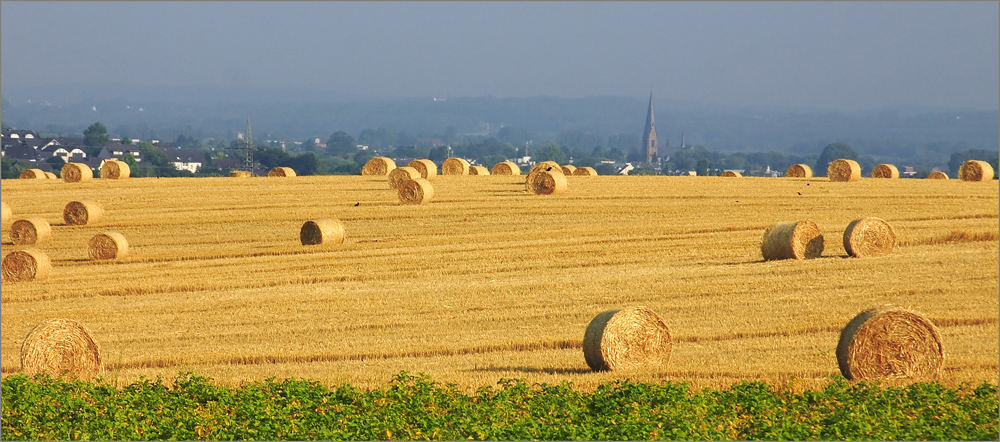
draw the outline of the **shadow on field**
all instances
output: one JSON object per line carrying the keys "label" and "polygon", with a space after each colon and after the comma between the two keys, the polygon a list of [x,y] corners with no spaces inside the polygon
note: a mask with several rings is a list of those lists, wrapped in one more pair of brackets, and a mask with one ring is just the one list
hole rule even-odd
{"label": "shadow on field", "polygon": [[[757,260],[722,262],[718,265],[731,266],[767,263],[775,263],[787,261],[797,261],[794,259],[781,259],[768,261],[763,259],[755,259]],[[842,259],[851,258],[850,256],[845,254],[846,255],[830,255],[801,260],[800,261],[808,261],[830,259]]]}
{"label": "shadow on field", "polygon": [[568,374],[584,374],[593,372],[589,369],[583,368],[553,368],[531,367],[503,366],[494,366],[488,367],[470,369],[465,371],[486,372],[492,372],[496,373],[507,372],[517,372],[537,374],[537,373],[552,374],[559,374],[563,375]]}
{"label": "shadow on field", "polygon": [[480,193],[484,193],[496,195],[513,194],[522,194],[526,193],[522,190],[481,190]]}

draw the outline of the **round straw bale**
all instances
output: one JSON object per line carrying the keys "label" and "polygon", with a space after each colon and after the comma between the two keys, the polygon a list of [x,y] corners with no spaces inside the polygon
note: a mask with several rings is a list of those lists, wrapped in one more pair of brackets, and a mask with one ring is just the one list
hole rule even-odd
{"label": "round straw bale", "polygon": [[560,173],[564,173],[562,167],[557,163],[553,161],[544,161],[535,164],[529,172],[529,174],[533,172],[542,171],[555,171]]}
{"label": "round straw bale", "polygon": [[597,170],[592,167],[587,167],[580,167],[575,170],[573,174],[575,176],[598,176]]}
{"label": "round straw bale", "polygon": [[933,171],[926,177],[929,179],[941,179],[945,180],[949,179],[948,175],[944,172],[940,171]]}
{"label": "round straw bale", "polygon": [[875,217],[865,217],[850,222],[844,232],[843,239],[844,248],[851,257],[873,257],[889,255],[896,245],[896,236],[892,228],[885,220]]}
{"label": "round straw bale", "polygon": [[789,259],[809,259],[819,257],[823,250],[823,237],[817,225],[808,219],[803,221],[783,222],[770,226],[764,231],[761,249],[764,260]]}
{"label": "round straw bale", "polygon": [[851,320],[841,333],[836,352],[840,370],[845,377],[852,380],[905,378],[936,379],[939,375],[944,359],[943,342],[934,324],[921,314],[898,307],[884,306],[864,311]]}
{"label": "round straw bale", "polygon": [[65,319],[52,319],[38,325],[29,332],[20,349],[20,359],[22,371],[26,376],[42,373],[54,377],[65,376],[82,379],[89,379],[101,374],[103,370],[99,347],[87,329],[76,321]]}
{"label": "round straw bale", "polygon": [[514,162],[508,161],[503,161],[498,163],[493,167],[492,172],[493,175],[503,175],[507,176],[520,175],[521,173],[520,168]]}
{"label": "round straw bale", "polygon": [[438,174],[437,167],[434,162],[428,159],[420,159],[411,161],[408,165],[408,167],[412,167],[420,173],[420,177],[430,180],[435,179]]}
{"label": "round straw bale", "polygon": [[786,177],[811,178],[813,175],[813,171],[809,165],[798,163],[800,164],[794,164],[788,167],[785,174]]}
{"label": "round straw bale", "polygon": [[723,177],[742,177],[741,173],[735,171],[727,170],[720,175]]}
{"label": "round straw bale", "polygon": [[91,259],[99,260],[116,259],[123,259],[128,253],[129,247],[126,239],[121,233],[108,231],[100,233],[91,238],[88,244],[88,254]]}
{"label": "round straw bale", "polygon": [[992,167],[988,162],[975,160],[969,160],[962,164],[959,170],[959,178],[964,181],[987,181],[992,179],[994,175],[994,171]]}
{"label": "round straw bale", "polygon": [[485,166],[477,165],[472,165],[469,169],[469,175],[480,175],[478,176],[490,175],[490,171]]}
{"label": "round straw bale", "polygon": [[46,179],[48,178],[44,171],[40,169],[35,168],[33,169],[26,169],[20,173],[19,179]]}
{"label": "round straw bale", "polygon": [[125,179],[130,177],[130,168],[127,162],[116,160],[106,160],[100,169],[100,177],[103,179]]}
{"label": "round straw bale", "polygon": [[18,245],[31,245],[45,243],[51,236],[51,226],[44,218],[38,217],[30,217],[32,218],[20,219],[13,222],[9,235],[13,244]]}
{"label": "round straw bale", "polygon": [[618,310],[606,311],[596,316],[587,326],[583,342],[583,350],[586,361],[592,370],[598,371],[627,369],[643,365],[665,367],[669,360],[672,343],[668,327],[659,315],[643,306]]}
{"label": "round straw bale", "polygon": [[444,161],[441,167],[442,175],[468,175],[470,166],[467,160],[455,157],[451,157]]}
{"label": "round straw bale", "polygon": [[229,176],[232,177],[248,177],[252,176],[250,171],[240,170],[234,170],[232,171],[231,171]]}
{"label": "round straw bale", "polygon": [[296,172],[292,168],[288,167],[275,167],[268,172],[267,177],[296,177]]}
{"label": "round straw bale", "polygon": [[93,171],[87,164],[70,162],[65,164],[61,170],[62,181],[71,183],[73,182],[90,181],[93,177]]}
{"label": "round straw bale", "polygon": [[49,179],[55,180],[59,178],[52,172],[45,171],[47,172],[44,172],[46,178]]}
{"label": "round straw bale", "polygon": [[2,217],[0,217],[0,224],[5,227],[11,222],[13,216],[12,211],[8,205],[4,202],[0,202],[0,213],[2,213]]}
{"label": "round straw bale", "polygon": [[574,174],[577,167],[573,165],[564,165],[560,167],[565,176],[566,175],[569,176]]}
{"label": "round straw bale", "polygon": [[871,177],[874,178],[899,178],[899,173],[898,169],[895,165],[889,164],[879,164],[872,170]]}
{"label": "round straw bale", "polygon": [[385,176],[389,174],[389,172],[397,167],[395,163],[391,158],[385,157],[373,157],[362,168],[361,174],[367,176]]}
{"label": "round straw bale", "polygon": [[403,167],[398,167],[389,172],[388,177],[389,189],[398,189],[405,181],[414,179],[421,178],[421,174],[416,168],[408,166]]}
{"label": "round straw bale", "polygon": [[830,181],[841,182],[855,181],[861,178],[861,170],[860,166],[856,161],[847,159],[838,159],[828,164],[828,176]]}
{"label": "round straw bale", "polygon": [[418,179],[409,180],[403,183],[398,190],[399,199],[401,204],[426,204],[430,202],[434,195],[434,190],[432,184],[427,180],[423,178],[416,178]]}
{"label": "round straw bale", "polygon": [[316,245],[338,243],[343,243],[345,240],[345,234],[343,225],[338,219],[324,218],[325,219],[310,220],[305,222],[302,226],[300,232],[300,240],[303,245]]}
{"label": "round straw bale", "polygon": [[2,273],[2,279],[6,282],[23,282],[47,279],[51,271],[51,262],[47,254],[40,249],[32,248],[27,248],[22,250],[18,250],[5,255],[0,266]]}
{"label": "round straw bale", "polygon": [[88,200],[71,201],[64,207],[63,218],[66,224],[71,225],[83,225],[98,223],[103,217],[104,212],[102,207],[98,203]]}
{"label": "round straw bale", "polygon": [[526,191],[536,194],[545,195],[560,193],[564,192],[567,187],[567,180],[564,174],[552,170],[547,171],[538,171],[529,174],[526,180]]}

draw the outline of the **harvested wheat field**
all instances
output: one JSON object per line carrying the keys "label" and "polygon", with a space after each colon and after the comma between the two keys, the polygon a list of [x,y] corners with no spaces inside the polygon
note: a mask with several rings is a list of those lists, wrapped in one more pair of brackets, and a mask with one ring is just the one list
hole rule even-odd
{"label": "harvested wheat field", "polygon": [[[5,376],[22,372],[18,352],[29,331],[44,320],[63,318],[80,322],[100,345],[105,378],[122,385],[144,378],[171,378],[186,370],[232,385],[274,377],[311,378],[330,385],[348,382],[363,387],[383,387],[398,371],[421,372],[469,390],[509,377],[549,383],[568,381],[583,389],[626,377],[639,381],[686,381],[695,386],[726,387],[744,379],[805,388],[821,387],[840,374],[836,352],[841,330],[860,312],[887,303],[923,313],[938,329],[946,356],[938,379],[945,384],[998,382],[998,189],[995,183],[903,179],[832,182],[826,177],[800,179],[693,177],[569,177],[565,193],[541,196],[525,193],[525,176],[456,176],[438,176],[432,203],[402,206],[384,177],[361,176],[269,178],[135,178],[54,185],[44,180],[3,180],[1,193],[19,217],[44,217],[52,226],[51,239],[40,248],[51,258],[52,270],[46,281],[3,283],[0,372]],[[663,318],[672,339],[669,363],[624,371],[591,372],[581,348],[589,321],[602,312],[642,305]],[[827,239],[822,256],[816,259],[764,261],[760,253],[763,230],[777,222],[812,219]],[[889,256],[849,259],[840,240],[846,225],[861,217],[879,217],[893,226],[898,244]],[[301,245],[299,234],[304,220],[339,218],[347,240],[323,248]],[[92,261],[88,257],[87,241],[101,231],[117,231],[129,240],[129,255],[120,261]],[[105,209],[100,229],[61,223],[66,201],[93,200]],[[4,243],[5,254],[19,247]]]}

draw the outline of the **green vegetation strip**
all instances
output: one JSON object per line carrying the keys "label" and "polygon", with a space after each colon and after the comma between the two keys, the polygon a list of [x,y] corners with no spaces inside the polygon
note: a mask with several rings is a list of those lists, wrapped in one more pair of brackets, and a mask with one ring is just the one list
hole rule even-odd
{"label": "green vegetation strip", "polygon": [[905,387],[884,387],[835,379],[822,391],[796,393],[776,391],[761,382],[743,382],[728,389],[694,391],[682,383],[646,384],[621,381],[605,385],[590,393],[577,392],[569,385],[540,385],[508,380],[469,395],[425,377],[401,373],[383,390],[364,391],[347,385],[332,389],[306,380],[270,380],[234,388],[215,386],[208,379],[183,373],[172,385],[158,381],[142,381],[117,389],[102,383],[67,382],[40,377],[10,376],[0,384],[3,439],[112,440],[294,440],[470,439],[527,440],[789,440],[998,440],[998,387],[987,383],[975,388],[950,389],[937,384],[915,384]]}

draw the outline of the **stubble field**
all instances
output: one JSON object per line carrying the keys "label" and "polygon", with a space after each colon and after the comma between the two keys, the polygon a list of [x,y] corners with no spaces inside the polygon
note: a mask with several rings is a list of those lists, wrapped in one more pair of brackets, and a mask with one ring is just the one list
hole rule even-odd
{"label": "stubble field", "polygon": [[[615,379],[687,381],[695,386],[725,387],[746,379],[799,388],[819,388],[839,373],[835,350],[841,328],[860,311],[881,304],[903,305],[926,315],[939,327],[947,354],[940,381],[947,385],[998,381],[998,184],[906,179],[833,183],[825,179],[682,177],[568,177],[569,189],[561,195],[539,196],[524,193],[523,177],[438,176],[431,205],[402,207],[382,177],[340,176],[334,177],[137,179],[68,183],[39,180],[3,180],[2,195],[16,217],[43,216],[53,225],[52,241],[40,247],[53,259],[53,272],[47,282],[3,283],[0,299],[0,371],[6,376],[20,372],[19,347],[32,326],[51,318],[73,318],[88,327],[101,347],[106,379],[123,386],[142,377],[170,379],[187,370],[231,386],[271,377],[315,379],[327,385],[348,382],[361,387],[384,387],[398,371],[421,372],[470,390],[508,377],[550,383],[568,381],[585,391]],[[626,372],[591,373],[580,349],[586,324],[601,311],[628,306],[646,306],[663,316],[674,339],[669,366]],[[804,219],[816,221],[826,238],[822,259],[762,262],[759,246],[763,229],[772,223]],[[891,256],[865,259],[847,258],[840,239],[849,221],[866,215],[884,218],[895,228],[900,244]],[[129,256],[121,262],[94,262],[87,258],[87,240],[104,229],[121,232],[130,242]],[[307,219],[340,218],[348,237],[342,245],[300,246],[299,229]],[[104,222],[95,226],[63,226],[62,211],[67,201],[95,199],[105,208]],[[14,249],[4,236],[3,254]]]}

